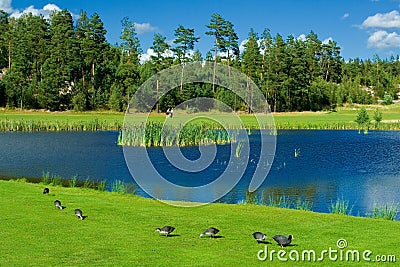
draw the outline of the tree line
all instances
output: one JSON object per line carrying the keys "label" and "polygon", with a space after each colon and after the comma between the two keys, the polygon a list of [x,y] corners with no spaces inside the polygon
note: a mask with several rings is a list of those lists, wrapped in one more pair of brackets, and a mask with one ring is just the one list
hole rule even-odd
{"label": "tree line", "polygon": [[[159,33],[154,34],[151,48],[154,52],[147,61],[141,62],[142,51],[134,23],[127,17],[122,19],[120,43],[113,45],[108,43],[105,36],[107,32],[100,17],[96,12],[90,16],[83,10],[75,23],[70,11],[53,11],[48,19],[30,14],[24,14],[18,18],[10,17],[6,11],[0,11],[0,91],[0,106],[12,108],[60,110],[95,110],[106,109],[120,111],[125,110],[131,97],[142,83],[160,71],[174,65],[182,65],[182,77],[184,73],[184,65],[189,62],[206,61],[225,64],[240,70],[255,82],[266,97],[273,111],[293,111],[334,109],[338,105],[346,103],[358,103],[369,104],[385,98],[397,99],[400,81],[400,65],[399,56],[383,60],[376,56],[372,59],[361,60],[357,58],[346,61],[340,55],[340,48],[335,41],[321,42],[316,33],[311,32],[303,38],[296,38],[291,35],[285,38],[279,34],[272,36],[267,28],[260,34],[251,29],[244,45],[244,50],[240,49],[233,23],[218,14],[212,15],[205,33],[213,39],[213,45],[204,57],[195,46],[200,40],[193,29],[179,25],[174,32],[174,38],[172,46],[167,42],[166,37]],[[194,97],[210,97],[220,100],[235,110],[249,110],[247,104],[225,88],[206,83],[188,84],[181,83],[180,87],[171,91],[160,99],[154,109],[164,111]]]}

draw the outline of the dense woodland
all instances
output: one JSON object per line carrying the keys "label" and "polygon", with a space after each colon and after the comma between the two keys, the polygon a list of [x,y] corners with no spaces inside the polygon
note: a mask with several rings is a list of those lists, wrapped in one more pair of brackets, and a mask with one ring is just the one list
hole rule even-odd
{"label": "dense woodland", "polygon": [[[0,106],[11,108],[59,110],[95,110],[106,109],[122,111],[126,108],[130,98],[144,81],[158,72],[173,65],[185,64],[194,61],[216,61],[239,69],[253,80],[264,93],[273,111],[327,110],[346,103],[373,103],[381,99],[389,103],[398,97],[400,78],[400,65],[399,56],[383,60],[377,56],[372,59],[352,59],[345,61],[340,54],[340,48],[334,40],[322,44],[315,32],[310,32],[303,40],[289,35],[286,39],[279,34],[272,36],[267,28],[262,34],[250,30],[243,51],[239,50],[238,38],[233,23],[225,19],[218,14],[213,14],[207,27],[212,46],[207,54],[203,56],[195,47],[200,40],[193,29],[178,25],[174,33],[175,38],[172,45],[168,44],[166,37],[158,33],[154,34],[152,49],[156,52],[148,61],[141,62],[142,49],[132,21],[127,18],[122,18],[120,42],[117,46],[107,42],[104,24],[98,14],[89,15],[83,11],[75,22],[68,10],[54,11],[48,19],[30,14],[24,14],[17,19],[9,16],[5,11],[0,11],[0,85]],[[237,110],[247,110],[245,102],[237,99],[226,89],[208,84],[186,84],[172,91],[161,99],[157,109],[163,111],[188,99],[201,96],[217,98]]]}

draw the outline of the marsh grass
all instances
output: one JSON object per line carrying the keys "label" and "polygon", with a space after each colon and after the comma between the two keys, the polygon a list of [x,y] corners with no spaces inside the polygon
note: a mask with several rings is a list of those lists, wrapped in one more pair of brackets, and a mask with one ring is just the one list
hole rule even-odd
{"label": "marsh grass", "polygon": [[[0,131],[69,131],[122,130],[124,121],[124,113],[100,112],[54,112],[4,110],[0,112]],[[345,107],[338,107],[335,112],[297,112],[277,113],[273,114],[275,123],[276,129],[322,129],[343,130],[347,129],[358,130],[358,125],[354,120],[356,116],[359,105],[348,105]],[[374,130],[400,130],[400,103],[387,106],[378,106],[382,113],[382,120],[372,126]],[[261,129],[254,116],[241,114],[239,116],[246,129]],[[153,122],[163,122],[165,118],[164,114],[151,113],[148,119]],[[232,117],[232,113],[212,113],[214,118],[227,120]],[[147,114],[134,114],[134,118],[138,118],[137,121],[142,121],[147,118]],[[376,106],[366,106],[371,118],[376,110]],[[186,118],[192,116],[191,114],[175,114],[174,119]],[[199,115],[207,116],[207,112]],[[236,126],[235,129],[241,129]],[[137,120],[133,119],[133,123]]]}
{"label": "marsh grass", "polygon": [[275,196],[274,194],[269,194],[266,198],[264,194],[260,196],[257,191],[249,192],[251,191],[246,191],[246,198],[244,202],[246,204],[251,204],[262,205],[272,207],[283,208],[287,209],[296,208],[296,207],[288,196],[282,195]]}
{"label": "marsh grass", "polygon": [[42,179],[43,184],[45,185],[49,185],[51,181],[50,173],[48,172],[43,172]]}
{"label": "marsh grass", "polygon": [[130,194],[135,195],[136,191],[136,188],[134,183],[126,183],[120,180],[116,180],[112,183],[111,188],[111,192],[113,192],[121,194]]}
{"label": "marsh grass", "polygon": [[294,204],[294,208],[298,210],[308,211],[312,211],[313,207],[313,203],[311,201],[298,198]]}
{"label": "marsh grass", "polygon": [[135,195],[136,193],[136,187],[134,183],[125,183],[125,192],[126,194],[130,194]]}
{"label": "marsh grass", "polygon": [[273,207],[286,208],[288,209],[291,208],[292,204],[290,198],[284,195],[275,196],[272,194],[268,196],[269,197],[265,200],[264,201],[264,205]]}
{"label": "marsh grass", "polygon": [[239,159],[241,151],[244,143],[245,142],[241,141],[237,144],[235,151],[235,155],[237,159],[238,157]]}
{"label": "marsh grass", "polygon": [[102,181],[98,181],[97,184],[97,190],[102,191],[106,191],[106,181],[104,180],[100,180]]}
{"label": "marsh grass", "polygon": [[93,181],[88,177],[83,181],[83,185],[82,187],[86,189],[92,188],[94,187],[93,185]]}
{"label": "marsh grass", "polygon": [[111,192],[119,193],[122,194],[126,194],[127,192],[127,188],[124,182],[120,180],[115,180],[112,184],[111,188]]}
{"label": "marsh grass", "polygon": [[243,203],[246,204],[260,204],[260,203],[257,196],[257,191],[252,191],[252,192],[247,190],[246,193],[246,197]]}
{"label": "marsh grass", "polygon": [[53,186],[61,186],[63,183],[62,178],[60,176],[56,175],[55,175],[53,176],[52,176],[50,185],[51,184]]}
{"label": "marsh grass", "polygon": [[330,213],[335,214],[346,215],[350,215],[352,214],[353,206],[355,205],[350,206],[349,203],[349,201],[347,201],[342,198],[338,198],[335,202],[331,201],[331,204],[329,208]]}
{"label": "marsh grass", "polygon": [[184,125],[179,124],[175,125],[165,125],[161,122],[149,122],[126,127],[119,133],[118,140],[118,145],[127,146],[157,147],[162,146],[188,146],[197,145],[220,144],[227,144],[236,141],[235,137],[237,131],[228,131],[222,128],[219,124],[215,123],[200,121],[191,122]]}
{"label": "marsh grass", "polygon": [[[48,172],[44,172],[40,181],[35,181],[45,185],[49,185],[57,187],[67,187],[74,188],[78,187],[86,189],[94,189],[102,192],[107,191],[107,180],[98,180],[97,181],[92,180],[88,177],[82,181],[79,180],[77,175],[72,176],[70,179],[62,179],[62,177],[57,175],[52,175]],[[126,183],[120,180],[115,180],[109,188],[111,192],[115,192],[125,194],[129,194],[136,195],[136,187],[134,183]],[[27,182],[28,180],[25,178],[20,178],[15,181]],[[30,182],[35,182],[31,178]]]}
{"label": "marsh grass", "polygon": [[399,209],[399,205],[393,203],[391,204],[380,205],[374,204],[373,210],[373,214],[372,217],[376,219],[394,220],[396,217]]}
{"label": "marsh grass", "polygon": [[59,119],[48,120],[22,119],[12,119],[6,118],[0,120],[0,131],[4,132],[17,131],[27,132],[46,131],[95,131],[116,130],[120,130],[122,126],[122,122],[117,120],[112,121],[102,120],[97,118],[89,120],[57,120]]}
{"label": "marsh grass", "polygon": [[78,178],[76,175],[72,177],[69,181],[69,187],[73,188],[76,187],[77,187]]}
{"label": "marsh grass", "polygon": [[45,185],[59,186],[63,186],[67,181],[64,180],[60,177],[62,176],[54,175],[53,175],[48,172],[43,172],[42,179],[42,183]]}

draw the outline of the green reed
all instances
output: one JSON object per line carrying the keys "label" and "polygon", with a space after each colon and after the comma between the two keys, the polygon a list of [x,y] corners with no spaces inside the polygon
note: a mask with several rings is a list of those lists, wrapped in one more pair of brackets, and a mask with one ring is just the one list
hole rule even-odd
{"label": "green reed", "polygon": [[111,192],[114,192],[123,194],[127,193],[127,188],[124,182],[120,180],[115,180],[113,184],[112,183]]}
{"label": "green reed", "polygon": [[338,199],[334,202],[331,201],[331,206],[330,204],[329,210],[332,214],[351,215],[352,213],[353,206],[350,207],[349,202],[350,201],[347,201],[342,198]]}
{"label": "green reed", "polygon": [[143,123],[129,127],[125,127],[120,133],[118,137],[118,144],[125,146],[139,146],[148,147],[171,146],[188,146],[197,145],[220,144],[228,144],[236,140],[235,136],[238,131],[227,131],[217,124],[208,122],[194,122],[183,125],[165,125],[160,122],[148,122],[147,124]]}
{"label": "green reed", "polygon": [[83,183],[82,187],[86,189],[92,188],[93,186],[93,182],[88,178],[90,177],[86,178],[83,182]]}
{"label": "green reed", "polygon": [[73,187],[72,188],[77,186],[78,179],[76,175],[72,177],[69,181],[69,187]]}
{"label": "green reed", "polygon": [[35,120],[13,119],[6,119],[0,119],[0,132],[5,132],[20,131],[25,132],[48,131],[97,131],[116,130],[120,130],[122,126],[121,122],[116,120],[112,121],[101,120],[96,118],[88,121],[62,120]]}
{"label": "green reed", "polygon": [[288,196],[283,195],[265,194],[260,194],[256,191],[251,192],[246,189],[246,199],[241,203],[248,204],[254,204],[275,207],[290,209],[295,209],[299,210],[312,211],[313,205],[311,201],[306,200],[299,197],[296,201]]}
{"label": "green reed", "polygon": [[[281,130],[339,130],[358,130],[359,127],[357,123],[353,122],[304,122],[300,121],[294,122],[290,122],[284,121],[286,122],[275,122],[276,129]],[[387,123],[381,123],[369,129],[378,130],[400,130],[400,122],[389,122]]]}
{"label": "green reed", "polygon": [[97,182],[97,190],[102,191],[106,191],[106,181],[104,180]]}
{"label": "green reed", "polygon": [[294,208],[298,210],[311,211],[312,211],[313,205],[313,203],[311,201],[307,200],[303,200],[300,198],[298,198],[294,204]]}
{"label": "green reed", "polygon": [[378,219],[378,218],[388,220],[394,220],[399,210],[399,205],[394,204],[390,204],[380,205],[374,204],[373,211],[373,216],[371,217]]}
{"label": "green reed", "polygon": [[45,185],[46,185],[50,184],[51,180],[50,173],[48,172],[43,172],[42,178],[44,186]]}
{"label": "green reed", "polygon": [[269,195],[268,199],[264,200],[264,205],[275,207],[283,208],[287,208],[287,209],[291,208],[292,204],[292,203],[289,197],[282,195],[279,196]]}

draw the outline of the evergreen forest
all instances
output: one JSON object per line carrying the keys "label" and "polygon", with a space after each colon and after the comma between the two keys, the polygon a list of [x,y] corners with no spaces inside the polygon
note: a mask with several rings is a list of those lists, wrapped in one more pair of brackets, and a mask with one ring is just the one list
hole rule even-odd
{"label": "evergreen forest", "polygon": [[[6,11],[0,11],[0,108],[43,109],[53,111],[74,110],[78,111],[95,110],[105,110],[124,111],[131,97],[143,82],[160,71],[175,65],[184,65],[190,62],[201,61],[218,62],[238,69],[254,81],[266,97],[273,112],[334,110],[338,106],[348,103],[371,104],[381,101],[388,104],[398,98],[400,79],[400,61],[398,55],[385,59],[375,56],[371,59],[342,59],[341,49],[334,40],[323,42],[318,39],[318,35],[312,31],[304,38],[284,37],[279,34],[272,36],[268,28],[259,34],[250,28],[248,36],[240,38],[247,40],[243,49],[239,49],[239,39],[233,23],[218,14],[213,14],[206,26],[211,49],[203,56],[196,46],[201,40],[194,29],[179,25],[175,29],[173,43],[167,41],[166,37],[155,32],[151,48],[154,52],[147,61],[141,60],[143,53],[133,21],[126,17],[121,20],[120,43],[111,45],[106,38],[106,30],[101,18],[97,13],[88,14],[83,10],[76,20],[68,10],[53,12],[48,19],[30,14],[24,14],[18,18],[11,17]],[[165,95],[154,109],[162,112],[187,100],[197,97],[209,97],[218,99],[237,111],[248,111],[245,101],[238,99],[228,89],[205,83],[184,84]]]}

